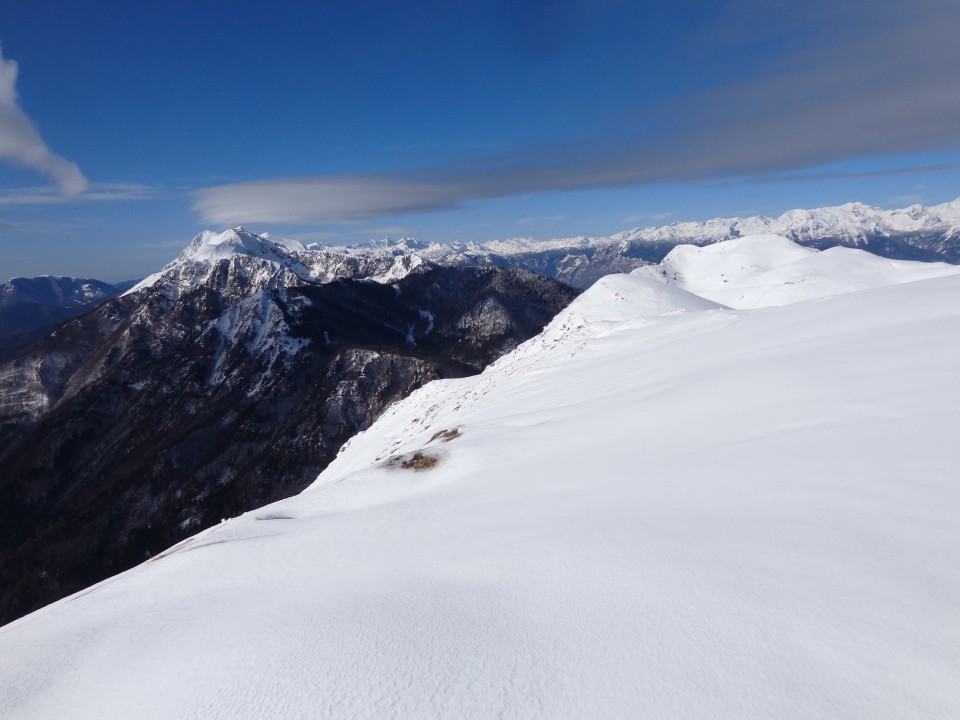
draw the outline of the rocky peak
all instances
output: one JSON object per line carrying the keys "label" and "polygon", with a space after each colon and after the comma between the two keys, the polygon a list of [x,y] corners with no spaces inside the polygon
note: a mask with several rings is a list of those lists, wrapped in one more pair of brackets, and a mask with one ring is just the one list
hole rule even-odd
{"label": "rocky peak", "polygon": [[197,235],[176,259],[129,290],[126,294],[132,294],[149,289],[158,290],[171,299],[176,299],[186,292],[202,287],[230,295],[244,296],[249,293],[268,288],[276,288],[313,282],[313,274],[303,263],[298,255],[307,251],[300,242],[256,234],[239,226],[221,232],[205,231]]}
{"label": "rocky peak", "polygon": [[191,242],[177,260],[199,262],[214,262],[240,255],[264,259],[269,261],[280,262],[290,257],[293,252],[302,251],[306,249],[301,243],[293,240],[277,239],[267,234],[260,235],[247,230],[240,226],[220,232],[205,231],[200,233]]}

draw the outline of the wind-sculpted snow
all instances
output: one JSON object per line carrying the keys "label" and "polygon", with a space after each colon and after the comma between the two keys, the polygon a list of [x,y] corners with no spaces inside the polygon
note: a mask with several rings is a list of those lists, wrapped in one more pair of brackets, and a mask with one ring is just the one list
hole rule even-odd
{"label": "wind-sculpted snow", "polygon": [[[750,310],[728,309],[647,274],[606,278],[573,302],[547,329],[475,377],[432,382],[392,407],[370,428],[354,437],[307,491],[202,532],[142,566],[0,629],[0,716],[7,718],[491,718],[846,718],[946,720],[960,716],[960,553],[958,467],[960,276],[941,277]],[[762,242],[765,273],[794,250]]]}
{"label": "wind-sculpted snow", "polygon": [[960,267],[944,263],[929,263],[889,260],[858,249],[835,247],[821,252],[798,245],[784,237],[773,235],[754,235],[705,246],[681,245],[672,250],[659,265],[637,269],[635,273],[654,278],[732,307],[747,308],[781,305],[863,289],[959,273]]}

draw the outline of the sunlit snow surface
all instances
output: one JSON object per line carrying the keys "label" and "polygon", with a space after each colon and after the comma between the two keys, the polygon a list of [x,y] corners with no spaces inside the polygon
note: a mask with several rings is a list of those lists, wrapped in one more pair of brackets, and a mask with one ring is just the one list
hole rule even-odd
{"label": "sunlit snow surface", "polygon": [[[878,288],[765,308],[729,309],[645,271],[603,279],[565,311],[543,333],[475,378],[430,383],[355,438],[306,493],[228,521],[133,570],[0,629],[0,718],[960,718],[960,448],[956,440],[960,409],[960,276],[888,285],[931,268],[903,263]],[[804,287],[837,287],[860,266],[832,251],[808,257],[822,277]],[[758,241],[747,259],[768,271],[807,259],[776,239]],[[694,254],[667,269],[700,278],[700,257]],[[416,452],[439,461],[428,471],[401,468]]]}

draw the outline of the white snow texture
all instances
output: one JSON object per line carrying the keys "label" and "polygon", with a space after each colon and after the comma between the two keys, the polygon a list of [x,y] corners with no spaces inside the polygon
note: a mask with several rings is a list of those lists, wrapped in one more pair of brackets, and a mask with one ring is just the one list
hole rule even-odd
{"label": "white snow texture", "polygon": [[960,718],[960,489],[957,485],[960,331],[960,278],[957,267],[886,261],[845,248],[817,253],[768,235],[698,249],[678,248],[662,265],[600,280],[533,339],[474,378],[433,382],[392,408],[372,427],[354,438],[309,490],[201,533],[145,564],[0,629],[0,718],[798,718]]}

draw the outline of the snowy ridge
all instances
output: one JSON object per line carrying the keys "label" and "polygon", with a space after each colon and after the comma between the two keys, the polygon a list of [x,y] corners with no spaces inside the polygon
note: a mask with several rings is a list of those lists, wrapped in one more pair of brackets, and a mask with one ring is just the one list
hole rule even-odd
{"label": "snowy ridge", "polygon": [[662,227],[635,229],[607,237],[578,237],[541,240],[514,238],[484,242],[425,243],[408,237],[343,246],[301,243],[266,233],[258,235],[240,227],[218,233],[204,230],[175,261],[129,290],[127,295],[152,286],[174,295],[185,287],[208,283],[225,263],[235,267],[233,274],[246,276],[243,282],[261,289],[285,284],[324,283],[341,278],[368,279],[387,284],[437,265],[496,265],[521,268],[544,274],[584,288],[606,274],[629,271],[653,261],[658,261],[677,244],[706,245],[757,234],[777,234],[806,245],[821,247],[837,244],[865,248],[886,256],[919,259],[940,258],[960,262],[960,199],[928,208],[917,205],[888,211],[858,203],[808,210],[791,210],[778,217],[718,218],[704,222],[681,222]]}
{"label": "snowy ridge", "polygon": [[[605,274],[630,271],[651,262],[659,262],[671,248],[681,244],[707,245],[757,234],[778,234],[799,243],[820,249],[836,245],[862,248],[886,257],[916,260],[943,260],[960,263],[960,203],[960,199],[928,208],[918,205],[896,210],[885,210],[858,203],[807,210],[791,210],[778,217],[718,218],[704,222],[679,222],[667,226],[636,229],[605,237],[579,237],[542,240],[515,238],[485,242],[430,244],[405,238],[395,242],[379,241],[340,248],[315,246],[331,256],[339,253],[355,264],[362,260],[383,262],[401,257],[416,257],[424,262],[446,265],[490,264],[521,268],[552,276],[582,288],[588,287]],[[365,276],[371,277],[376,273],[368,271]]]}
{"label": "snowy ridge", "polygon": [[126,292],[125,296],[137,293],[148,288],[158,288],[173,300],[184,290],[202,285],[232,287],[245,293],[313,282],[313,275],[297,256],[306,250],[303,245],[291,240],[272,238],[269,234],[259,235],[238,227],[218,233],[205,231],[195,237],[181,255],[158,272],[149,276]]}
{"label": "snowy ridge", "polygon": [[757,216],[745,218],[717,218],[702,222],[679,222],[660,227],[638,228],[611,236],[615,239],[633,242],[676,241],[682,240],[699,244],[721,241],[747,235],[762,234],[779,234],[795,240],[812,241],[824,238],[838,238],[861,242],[871,235],[890,235],[905,233],[940,231],[952,238],[960,238],[960,198],[953,201],[930,207],[914,205],[901,209],[885,210],[860,203],[849,203],[839,206],[805,210],[790,210],[776,218]]}
{"label": "snowy ridge", "polygon": [[33,278],[14,278],[0,285],[0,337],[5,340],[3,350],[12,351],[15,347],[27,344],[65,320],[78,316],[115,296],[120,292],[119,288],[94,279],[54,276],[42,276]]}
{"label": "snowy ridge", "polygon": [[0,306],[30,302],[43,304],[67,306],[72,305],[86,305],[108,299],[116,294],[116,289],[108,284],[94,279],[44,275],[34,278],[15,277],[0,285]]}
{"label": "snowy ridge", "polygon": [[[619,243],[631,244],[656,242],[706,244],[757,234],[778,234],[796,241],[809,242],[830,238],[860,243],[872,236],[887,236],[908,233],[939,232],[952,239],[960,239],[960,198],[953,201],[930,207],[914,205],[902,209],[886,210],[855,202],[833,207],[789,210],[776,218],[757,216],[742,218],[717,218],[700,222],[678,222],[665,226],[637,228],[605,237],[579,237],[538,240],[530,238],[513,238],[483,242],[422,243],[406,237],[397,241],[382,240],[335,249],[354,256],[395,255],[413,252],[437,262],[459,255],[470,256],[493,255],[507,257],[550,251],[566,250],[572,251]],[[316,248],[334,249],[328,246],[312,246]]]}
{"label": "snowy ridge", "polygon": [[298,241],[282,238],[274,238],[266,233],[258,235],[239,227],[219,233],[205,231],[196,236],[181,255],[179,259],[197,262],[213,262],[240,254],[280,262],[288,260],[288,255],[307,249]]}
{"label": "snowy ridge", "polygon": [[[949,559],[959,556],[956,429],[960,394],[955,367],[960,348],[960,279],[957,275],[889,285],[781,306],[734,310],[695,296],[654,272],[607,278],[581,296],[543,332],[474,378],[430,382],[353,439],[307,491],[202,532],[148,563],[0,629],[0,655],[17,661],[0,665],[0,716],[79,718],[483,717],[952,718],[960,715],[960,570]],[[730,246],[764,272],[809,258],[774,237]],[[692,278],[716,257],[692,254],[672,261]],[[824,274],[843,276],[850,261],[837,253],[820,253]]]}
{"label": "snowy ridge", "polygon": [[960,267],[945,263],[927,263],[891,260],[860,250],[836,246],[821,252],[807,248],[778,235],[755,235],[705,246],[681,245],[673,249],[659,265],[639,268],[634,273],[655,278],[731,307],[750,308],[779,305],[876,287],[960,273]]}

